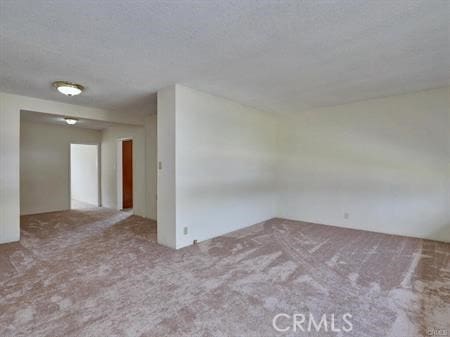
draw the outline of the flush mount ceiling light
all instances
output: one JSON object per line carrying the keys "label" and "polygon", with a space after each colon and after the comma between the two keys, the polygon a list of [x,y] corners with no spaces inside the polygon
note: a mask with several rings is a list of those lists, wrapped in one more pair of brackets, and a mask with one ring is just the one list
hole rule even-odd
{"label": "flush mount ceiling light", "polygon": [[66,81],[56,81],[51,85],[54,87],[61,93],[67,96],[75,96],[81,94],[81,92],[85,89],[82,85]]}
{"label": "flush mount ceiling light", "polygon": [[78,119],[72,118],[64,118],[66,123],[70,125],[73,125],[77,123],[78,121]]}

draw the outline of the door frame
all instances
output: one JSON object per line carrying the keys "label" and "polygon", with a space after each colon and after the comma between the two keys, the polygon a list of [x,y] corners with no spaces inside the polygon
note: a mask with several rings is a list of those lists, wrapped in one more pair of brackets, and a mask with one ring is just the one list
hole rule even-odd
{"label": "door frame", "polygon": [[68,146],[69,147],[68,156],[69,165],[68,170],[69,179],[68,180],[68,192],[69,196],[68,201],[69,202],[68,209],[72,209],[72,205],[71,202],[72,198],[71,191],[71,164],[72,166],[71,159],[71,145],[93,145],[97,146],[97,188],[97,207],[102,207],[101,194],[101,144],[97,142],[70,142]]}
{"label": "door frame", "polygon": [[132,156],[132,160],[133,190],[133,206],[132,210],[134,215],[135,195],[135,154],[134,156],[135,150],[134,141],[133,137],[126,137],[117,139],[116,160],[116,187],[117,199],[116,210],[123,210],[123,183],[122,160],[122,145],[123,141],[130,140],[133,142]]}

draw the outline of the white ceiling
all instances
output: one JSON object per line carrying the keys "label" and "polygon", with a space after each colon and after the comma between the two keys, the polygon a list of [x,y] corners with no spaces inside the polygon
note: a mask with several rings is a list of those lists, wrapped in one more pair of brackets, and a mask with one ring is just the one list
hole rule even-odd
{"label": "white ceiling", "polygon": [[68,125],[65,121],[65,116],[25,110],[21,110],[20,114],[21,122],[36,123],[42,123],[72,127],[89,128],[87,129],[102,130],[111,127],[121,125],[116,123],[96,120],[81,118],[77,118],[78,122],[74,125]]}
{"label": "white ceiling", "polygon": [[[314,107],[324,106],[448,85],[450,76],[449,17],[449,0],[332,1],[198,0],[173,1],[73,0],[0,0],[0,91],[129,112],[141,109],[155,103],[155,92],[164,86],[179,83],[266,110],[280,112],[294,112]],[[82,96],[69,98],[59,94],[50,86],[53,80],[68,80],[82,83],[88,88]]]}

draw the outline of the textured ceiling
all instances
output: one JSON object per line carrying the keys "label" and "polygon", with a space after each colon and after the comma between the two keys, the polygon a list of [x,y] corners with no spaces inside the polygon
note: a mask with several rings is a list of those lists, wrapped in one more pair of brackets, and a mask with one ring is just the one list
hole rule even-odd
{"label": "textured ceiling", "polygon": [[[91,106],[133,112],[155,103],[155,92],[166,85],[178,83],[235,100],[247,105],[274,112],[294,112],[314,107],[324,106],[448,85],[450,73],[449,26],[449,0],[330,1],[266,1],[262,0],[216,1],[190,0],[181,1],[63,0],[0,0],[0,91]],[[82,83],[88,88],[82,96],[69,98],[59,94],[50,86],[53,80],[68,80]]]}

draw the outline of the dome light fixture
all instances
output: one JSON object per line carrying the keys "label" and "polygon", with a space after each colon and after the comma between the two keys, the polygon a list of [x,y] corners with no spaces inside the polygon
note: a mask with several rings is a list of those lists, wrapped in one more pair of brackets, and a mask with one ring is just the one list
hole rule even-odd
{"label": "dome light fixture", "polygon": [[56,81],[52,83],[52,86],[56,88],[59,92],[67,96],[75,96],[81,94],[84,89],[84,87],[83,86],[79,84],[66,81]]}
{"label": "dome light fixture", "polygon": [[64,118],[66,123],[70,125],[73,125],[77,123],[78,121],[78,119],[72,118],[66,117],[68,118]]}

